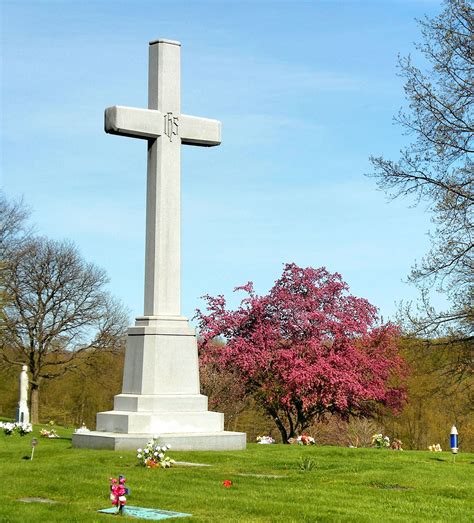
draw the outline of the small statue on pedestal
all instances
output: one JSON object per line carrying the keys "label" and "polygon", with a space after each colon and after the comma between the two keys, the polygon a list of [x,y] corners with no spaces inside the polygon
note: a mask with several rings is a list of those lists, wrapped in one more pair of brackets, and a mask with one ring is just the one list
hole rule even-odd
{"label": "small statue on pedestal", "polygon": [[29,423],[30,419],[28,405],[27,401],[28,397],[28,383],[29,383],[27,371],[27,365],[23,365],[19,380],[19,400],[18,405],[16,411],[16,417],[15,421],[25,423]]}

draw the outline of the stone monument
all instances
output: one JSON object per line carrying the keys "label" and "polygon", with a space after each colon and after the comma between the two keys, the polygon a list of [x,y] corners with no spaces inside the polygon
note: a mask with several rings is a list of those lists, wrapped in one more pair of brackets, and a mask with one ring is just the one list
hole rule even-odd
{"label": "stone monument", "polygon": [[144,315],[136,319],[135,326],[128,328],[122,392],[114,398],[114,410],[97,414],[97,430],[84,434],[73,434],[73,446],[79,447],[118,449],[135,449],[145,444],[153,436],[179,450],[230,450],[245,449],[247,436],[243,433],[224,431],[224,414],[208,411],[206,396],[200,394],[199,372],[196,336],[186,317],[181,315],[180,296],[180,144],[210,147],[221,143],[219,121],[180,114],[180,42],[166,40],[150,41],[149,50],[148,110],[113,105],[105,111],[105,131],[108,133],[147,140],[147,170],[146,229]]}
{"label": "stone monument", "polygon": [[16,414],[15,421],[20,422],[29,423],[30,419],[29,415],[28,400],[28,383],[29,383],[27,371],[28,367],[23,364],[19,379],[19,400],[18,405],[16,410]]}

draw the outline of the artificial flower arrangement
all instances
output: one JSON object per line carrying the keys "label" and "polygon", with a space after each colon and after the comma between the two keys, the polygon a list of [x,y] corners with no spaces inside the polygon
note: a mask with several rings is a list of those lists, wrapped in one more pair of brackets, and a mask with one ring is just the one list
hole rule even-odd
{"label": "artificial flower arrangement", "polygon": [[77,434],[85,433],[89,433],[90,432],[90,428],[89,430],[84,423],[83,423],[81,427],[76,429],[75,432]]}
{"label": "artificial flower arrangement", "polygon": [[438,444],[434,444],[429,446],[428,448],[430,452],[442,452],[442,449],[439,443]]}
{"label": "artificial flower arrangement", "polygon": [[390,447],[390,439],[388,436],[384,436],[381,434],[374,434],[372,437],[371,445],[376,448],[386,448]]}
{"label": "artificial flower arrangement", "polygon": [[0,422],[0,429],[1,427],[4,431],[6,435],[11,435],[15,432],[16,428],[15,423],[7,422]]}
{"label": "artificial flower arrangement", "polygon": [[143,449],[137,449],[137,459],[139,460],[139,464],[148,468],[155,468],[159,467],[166,468],[170,468],[176,461],[165,455],[165,453],[172,447],[168,444],[162,446],[158,444],[157,440],[153,437]]}
{"label": "artificial flower arrangement", "polygon": [[55,422],[54,420],[50,420],[47,424],[51,427],[48,431],[48,429],[41,429],[40,432],[40,436],[46,438],[57,438],[61,437],[59,436],[54,428]]}
{"label": "artificial flower arrangement", "polygon": [[270,436],[258,436],[256,439],[257,443],[260,444],[274,444],[275,442],[275,440]]}
{"label": "artificial flower arrangement", "polygon": [[391,443],[390,448],[390,449],[398,451],[403,451],[402,445],[403,445],[402,441],[398,439],[394,438]]}
{"label": "artificial flower arrangement", "polygon": [[296,442],[300,445],[304,445],[308,446],[311,445],[315,445],[316,443],[314,438],[308,435],[304,434],[302,435],[297,437]]}
{"label": "artificial flower arrangement", "polygon": [[0,428],[3,429],[6,435],[11,435],[18,431],[21,437],[29,433],[33,430],[31,423],[21,422],[0,422]]}
{"label": "artificial flower arrangement", "polygon": [[48,430],[46,429],[41,429],[40,432],[40,436],[46,438],[59,438],[59,436],[55,430],[55,429]]}
{"label": "artificial flower arrangement", "polygon": [[120,475],[118,479],[114,478],[110,478],[110,497],[112,504],[117,507],[117,513],[123,515],[123,509],[126,503],[126,497],[129,493],[129,489],[125,487],[125,483],[126,479],[124,476]]}
{"label": "artificial flower arrangement", "polygon": [[31,423],[21,422],[17,422],[16,425],[16,429],[20,435],[21,436],[23,436],[27,434],[32,432],[33,428]]}

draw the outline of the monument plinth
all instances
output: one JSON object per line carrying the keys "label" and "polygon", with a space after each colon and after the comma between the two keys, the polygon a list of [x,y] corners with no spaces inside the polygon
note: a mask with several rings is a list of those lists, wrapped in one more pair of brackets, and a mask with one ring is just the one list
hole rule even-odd
{"label": "monument plinth", "polygon": [[180,297],[180,154],[181,144],[211,147],[221,143],[220,121],[183,115],[180,111],[180,43],[168,40],[150,41],[149,64],[148,109],[115,106],[105,110],[105,129],[107,133],[147,140],[148,144],[144,316],[137,318],[135,326],[128,328],[122,392],[114,398],[114,410],[97,414],[97,431],[73,435],[73,447],[120,449],[135,449],[156,436],[164,443],[170,443],[176,450],[233,450],[244,449],[246,445],[246,434],[224,431],[224,414],[208,411],[207,397],[200,394],[199,371],[196,335],[186,318],[181,316]]}

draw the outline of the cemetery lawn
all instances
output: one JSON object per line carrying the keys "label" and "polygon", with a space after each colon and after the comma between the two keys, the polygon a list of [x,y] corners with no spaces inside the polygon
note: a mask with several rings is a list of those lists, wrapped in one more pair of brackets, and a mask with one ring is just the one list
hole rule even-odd
{"label": "cemetery lawn", "polygon": [[[71,430],[58,428],[60,439],[39,438],[40,426],[36,426],[33,434],[24,437],[0,435],[0,522],[101,522],[114,521],[114,516],[97,513],[98,509],[109,507],[109,476],[125,475],[131,492],[128,498],[129,505],[190,513],[193,517],[170,520],[180,522],[294,522],[349,521],[366,522],[473,521],[474,454],[459,453],[454,464],[450,452],[434,453],[419,451],[396,452],[387,450],[250,444],[245,452],[179,452],[171,450],[168,454],[175,460],[212,465],[207,467],[176,466],[170,469],[147,469],[137,466],[135,451],[112,452],[71,448]],[[55,503],[21,502],[21,498],[45,498]],[[38,439],[33,461],[29,460],[32,435]],[[301,470],[302,460],[314,462],[311,470]],[[232,480],[232,488],[222,487],[223,480]],[[128,521],[141,521],[124,517]]]}

